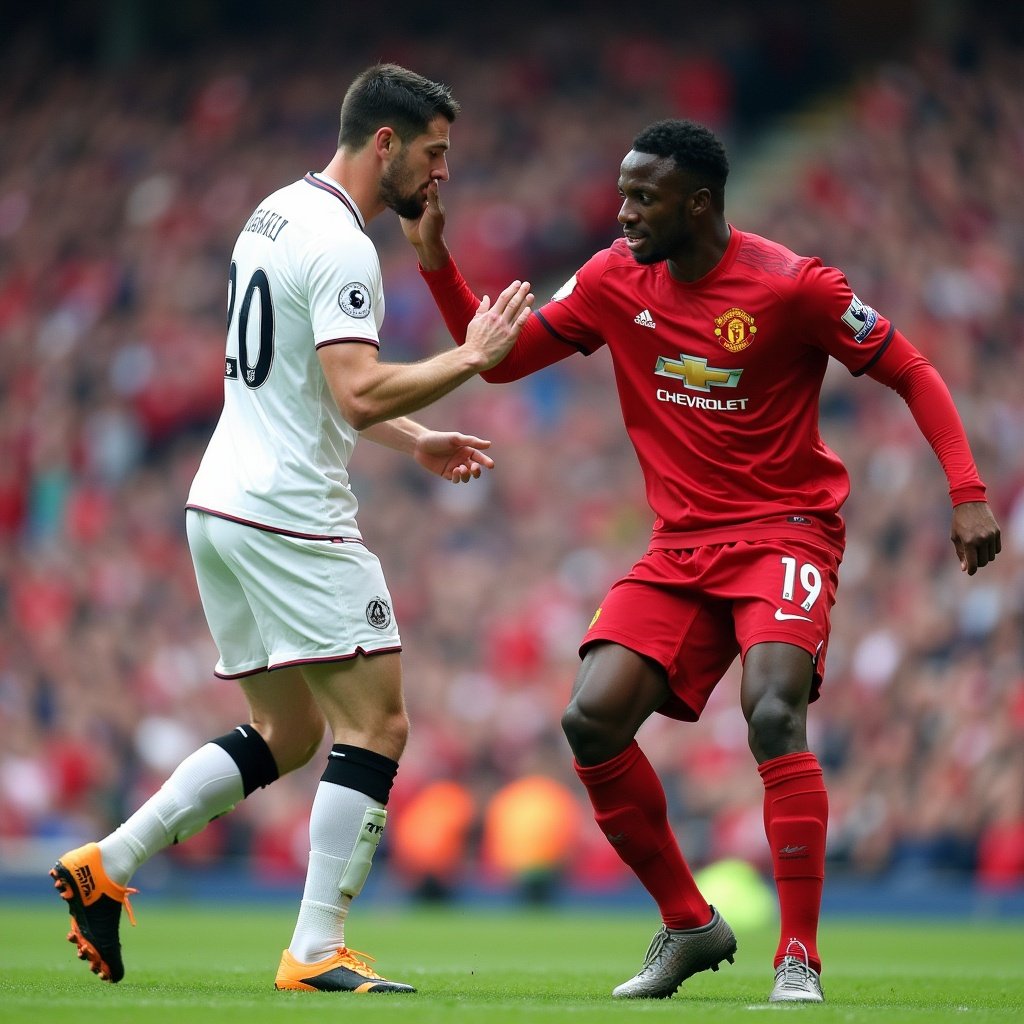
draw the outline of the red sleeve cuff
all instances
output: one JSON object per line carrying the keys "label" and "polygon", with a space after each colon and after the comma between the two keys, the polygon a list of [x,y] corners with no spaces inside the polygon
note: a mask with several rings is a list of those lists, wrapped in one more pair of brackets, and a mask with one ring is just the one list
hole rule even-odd
{"label": "red sleeve cuff", "polygon": [[987,501],[987,492],[984,484],[979,482],[979,484],[967,485],[950,490],[950,496],[951,502],[954,507],[961,504],[973,502],[983,502]]}

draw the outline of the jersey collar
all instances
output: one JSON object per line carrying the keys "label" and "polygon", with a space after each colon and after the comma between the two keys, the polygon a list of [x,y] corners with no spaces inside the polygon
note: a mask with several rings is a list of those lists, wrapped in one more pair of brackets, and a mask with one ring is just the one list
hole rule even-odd
{"label": "jersey collar", "polygon": [[308,172],[303,179],[306,183],[318,188],[334,196],[344,204],[352,214],[361,230],[365,231],[365,222],[359,210],[354,201],[341,184],[321,172]]}

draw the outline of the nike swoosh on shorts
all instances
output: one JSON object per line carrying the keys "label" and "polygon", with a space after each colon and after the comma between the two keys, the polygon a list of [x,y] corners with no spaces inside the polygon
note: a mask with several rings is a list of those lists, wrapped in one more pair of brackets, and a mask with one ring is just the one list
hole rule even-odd
{"label": "nike swoosh on shorts", "polygon": [[775,612],[775,619],[779,621],[790,620],[794,620],[813,621],[813,619],[807,616],[796,614],[784,613],[781,608],[777,608]]}

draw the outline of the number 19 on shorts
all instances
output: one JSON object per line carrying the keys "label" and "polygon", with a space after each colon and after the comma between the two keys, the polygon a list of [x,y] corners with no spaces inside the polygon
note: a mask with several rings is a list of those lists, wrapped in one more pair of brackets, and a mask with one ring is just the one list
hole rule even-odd
{"label": "number 19 on shorts", "polygon": [[784,556],[780,559],[785,569],[782,595],[783,599],[796,603],[805,611],[810,610],[821,593],[822,579],[819,570],[809,562],[799,563],[795,557]]}

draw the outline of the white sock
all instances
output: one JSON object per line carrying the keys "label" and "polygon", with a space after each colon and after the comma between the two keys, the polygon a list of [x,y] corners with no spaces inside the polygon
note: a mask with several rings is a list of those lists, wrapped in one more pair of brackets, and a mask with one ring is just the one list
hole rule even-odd
{"label": "white sock", "polygon": [[184,760],[175,770],[160,789],[125,822],[98,844],[107,876],[117,884],[126,885],[139,866],[155,854],[173,843],[185,840],[199,831],[214,818],[232,809],[244,796],[242,777],[235,760],[219,744],[207,743]]}
{"label": "white sock", "polygon": [[289,951],[296,960],[305,963],[314,963],[327,959],[345,945],[344,926],[352,898],[341,894],[339,887],[344,870],[355,846],[366,809],[370,807],[381,808],[382,804],[360,792],[321,780],[313,803],[310,818],[310,852],[304,891]]}

